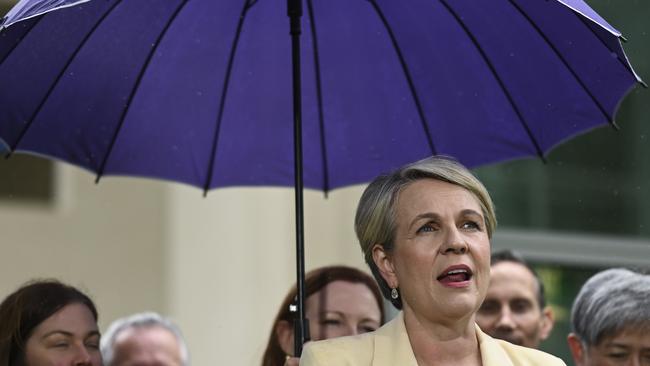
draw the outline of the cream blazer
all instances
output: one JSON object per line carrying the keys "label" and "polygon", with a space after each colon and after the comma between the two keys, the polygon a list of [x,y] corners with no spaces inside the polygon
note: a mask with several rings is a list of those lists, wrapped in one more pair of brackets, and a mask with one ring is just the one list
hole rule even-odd
{"label": "cream blazer", "polygon": [[[356,336],[345,337],[316,342],[306,343],[300,362],[300,366],[418,366],[409,341],[404,322],[402,311],[395,318],[374,332]],[[562,360],[549,354],[536,350],[519,346],[500,340],[495,339],[484,333],[476,325],[476,330],[483,366],[566,366]]]}

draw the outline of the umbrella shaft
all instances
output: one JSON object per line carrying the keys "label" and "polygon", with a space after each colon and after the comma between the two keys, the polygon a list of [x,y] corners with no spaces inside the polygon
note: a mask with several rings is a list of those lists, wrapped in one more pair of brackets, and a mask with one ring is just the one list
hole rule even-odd
{"label": "umbrella shaft", "polygon": [[300,44],[302,7],[301,0],[287,0],[288,14],[290,21],[290,30],[292,46],[292,70],[294,129],[294,161],[296,237],[296,260],[297,282],[297,309],[296,320],[294,324],[294,338],[295,356],[300,357],[302,350],[302,346],[309,338],[307,323],[305,316],[304,302],[305,298],[304,289],[304,249],[303,178],[302,145],[301,77],[300,60]]}

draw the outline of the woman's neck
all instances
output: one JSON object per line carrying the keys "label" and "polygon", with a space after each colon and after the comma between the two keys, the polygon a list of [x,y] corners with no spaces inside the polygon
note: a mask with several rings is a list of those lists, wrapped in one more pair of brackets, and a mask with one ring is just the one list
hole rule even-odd
{"label": "woman's neck", "polygon": [[482,364],[473,316],[446,322],[436,322],[417,315],[405,308],[404,315],[404,320],[410,343],[419,366],[442,366],[446,365],[463,366],[478,366]]}

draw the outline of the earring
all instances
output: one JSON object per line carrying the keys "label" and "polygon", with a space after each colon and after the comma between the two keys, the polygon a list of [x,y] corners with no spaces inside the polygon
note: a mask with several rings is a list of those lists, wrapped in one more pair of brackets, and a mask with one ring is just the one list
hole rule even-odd
{"label": "earring", "polygon": [[399,294],[397,288],[392,288],[391,291],[391,297],[394,301],[395,300],[399,297]]}

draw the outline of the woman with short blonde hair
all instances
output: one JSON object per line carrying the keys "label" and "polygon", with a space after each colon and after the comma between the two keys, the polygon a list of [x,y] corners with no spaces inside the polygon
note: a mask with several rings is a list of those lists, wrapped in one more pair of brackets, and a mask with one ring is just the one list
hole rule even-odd
{"label": "woman with short blonde hair", "polygon": [[356,214],[356,232],[365,257],[386,298],[402,310],[397,317],[376,331],[362,335],[308,343],[304,350],[300,365],[369,365],[378,366],[401,365],[421,365],[546,366],[565,365],[560,359],[539,351],[518,346],[487,336],[475,323],[475,314],[486,295],[490,270],[490,239],[496,226],[493,204],[484,186],[464,167],[452,159],[444,157],[431,157],[403,167],[389,174],[378,177],[368,186],[361,198]]}

